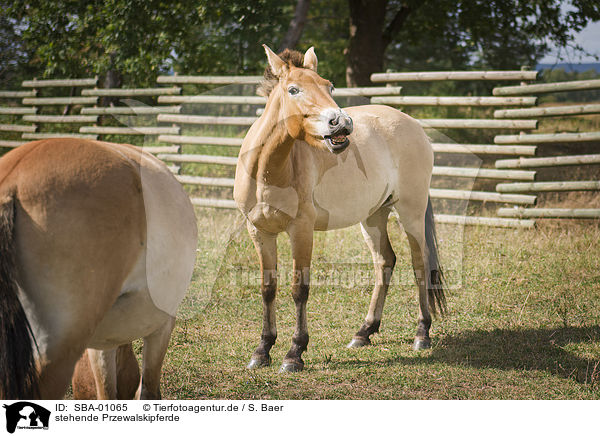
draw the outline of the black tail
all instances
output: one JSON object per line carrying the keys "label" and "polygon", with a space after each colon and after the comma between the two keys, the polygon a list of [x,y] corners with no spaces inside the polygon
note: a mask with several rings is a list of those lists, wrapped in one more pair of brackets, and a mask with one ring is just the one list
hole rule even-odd
{"label": "black tail", "polygon": [[439,262],[438,253],[438,246],[434,220],[433,210],[430,197],[429,197],[425,219],[425,235],[428,252],[429,275],[430,279],[428,284],[429,304],[431,313],[436,314],[438,310],[443,314],[446,310],[446,300],[444,292],[444,277],[442,269]]}
{"label": "black tail", "polygon": [[7,399],[29,399],[39,397],[39,382],[34,353],[34,341],[29,322],[18,298],[18,289],[15,277],[16,268],[14,234],[15,202],[13,196],[0,200],[0,364],[0,398]]}

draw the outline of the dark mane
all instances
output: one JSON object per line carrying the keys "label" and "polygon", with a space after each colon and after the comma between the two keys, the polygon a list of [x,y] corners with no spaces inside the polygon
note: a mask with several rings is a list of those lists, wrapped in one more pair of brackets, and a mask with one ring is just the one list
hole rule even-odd
{"label": "dark mane", "polygon": [[[263,79],[257,90],[257,94],[268,97],[271,92],[278,82],[278,78],[273,73],[269,65],[266,66]],[[285,49],[285,50],[277,55],[290,66],[303,67],[304,59],[304,55],[296,50]]]}

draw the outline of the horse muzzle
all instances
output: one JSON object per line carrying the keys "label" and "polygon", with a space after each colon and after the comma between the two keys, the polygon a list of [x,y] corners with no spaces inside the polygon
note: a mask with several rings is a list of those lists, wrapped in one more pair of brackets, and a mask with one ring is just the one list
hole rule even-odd
{"label": "horse muzzle", "polygon": [[324,135],[324,141],[328,149],[334,154],[338,154],[344,151],[348,146],[350,142],[348,136],[353,132],[353,123],[351,118],[344,112],[340,111],[335,117],[329,120],[330,133],[328,135]]}

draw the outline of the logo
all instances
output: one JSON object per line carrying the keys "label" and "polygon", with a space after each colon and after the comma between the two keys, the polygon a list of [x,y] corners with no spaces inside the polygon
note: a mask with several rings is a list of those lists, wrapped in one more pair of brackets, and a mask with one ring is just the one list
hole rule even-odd
{"label": "logo", "polygon": [[50,416],[50,411],[32,402],[21,401],[8,405],[4,405],[6,417],[6,428],[9,433],[14,433],[16,429],[48,429]]}

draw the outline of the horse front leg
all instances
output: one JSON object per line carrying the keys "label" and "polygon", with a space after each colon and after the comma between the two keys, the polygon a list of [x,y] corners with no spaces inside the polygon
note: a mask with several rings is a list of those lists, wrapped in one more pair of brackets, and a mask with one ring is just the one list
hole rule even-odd
{"label": "horse front leg", "polygon": [[271,364],[270,351],[276,340],[277,334],[275,300],[277,288],[277,235],[260,231],[248,221],[248,230],[256,249],[259,260],[261,272],[261,291],[263,302],[263,325],[260,343],[252,356],[247,368],[252,369],[268,366]]}
{"label": "horse front leg", "polygon": [[292,338],[292,345],[284,359],[280,372],[295,372],[302,371],[304,367],[304,362],[301,357],[303,352],[307,349],[309,339],[307,319],[307,302],[309,294],[310,274],[310,267],[312,252],[314,221],[306,219],[302,221],[293,223],[288,230],[291,242],[293,261],[292,292],[296,310],[296,325],[294,334]]}

